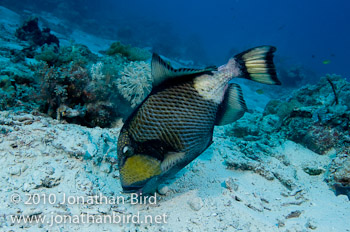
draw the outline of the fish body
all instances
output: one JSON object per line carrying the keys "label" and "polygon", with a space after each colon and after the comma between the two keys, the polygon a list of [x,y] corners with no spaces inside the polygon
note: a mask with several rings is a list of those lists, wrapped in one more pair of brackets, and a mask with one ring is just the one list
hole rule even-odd
{"label": "fish body", "polygon": [[247,111],[240,85],[228,83],[233,77],[242,77],[269,84],[279,84],[272,60],[275,47],[261,46],[247,51],[237,55],[229,60],[228,63],[218,68],[210,67],[201,70],[193,69],[175,69],[161,59],[158,55],[154,54],[152,58],[152,67],[153,87],[152,91],[148,96],[127,119],[121,131],[118,141],[118,162],[122,187],[125,192],[141,192],[145,194],[155,192],[159,184],[176,173],[201,154],[212,142],[213,130],[215,125],[224,125],[237,120]]}

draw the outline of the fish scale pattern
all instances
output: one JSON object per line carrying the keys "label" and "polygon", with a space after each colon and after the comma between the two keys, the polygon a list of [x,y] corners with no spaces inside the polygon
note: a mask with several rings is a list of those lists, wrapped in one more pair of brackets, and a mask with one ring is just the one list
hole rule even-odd
{"label": "fish scale pattern", "polygon": [[178,84],[160,91],[150,96],[138,110],[135,116],[131,121],[129,127],[129,131],[134,140],[138,142],[146,142],[150,140],[158,140],[168,145],[178,152],[186,152],[196,154],[201,153],[208,145],[210,141],[218,107],[217,103],[203,99],[195,89],[192,81]]}

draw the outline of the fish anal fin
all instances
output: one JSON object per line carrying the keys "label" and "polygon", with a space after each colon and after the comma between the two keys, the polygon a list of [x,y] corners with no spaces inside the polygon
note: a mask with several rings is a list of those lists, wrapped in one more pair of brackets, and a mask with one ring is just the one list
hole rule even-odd
{"label": "fish anal fin", "polygon": [[211,66],[203,69],[199,69],[183,68],[175,69],[169,64],[162,59],[158,54],[154,53],[153,53],[151,66],[153,82],[153,87],[159,86],[161,84],[165,81],[169,79],[175,78],[181,76],[192,75],[196,74],[198,75],[204,73],[210,73],[217,70],[216,66]]}
{"label": "fish anal fin", "polygon": [[237,120],[242,117],[247,110],[247,107],[245,102],[243,98],[243,94],[241,88],[238,84],[231,83],[225,93],[223,101],[220,106],[219,110],[217,114],[217,117],[215,125],[220,125],[218,126],[229,124]]}
{"label": "fish anal fin", "polygon": [[166,154],[165,155],[164,159],[161,164],[161,168],[162,172],[165,172],[171,169],[171,168],[182,160],[183,160],[186,153],[184,152],[170,152]]}

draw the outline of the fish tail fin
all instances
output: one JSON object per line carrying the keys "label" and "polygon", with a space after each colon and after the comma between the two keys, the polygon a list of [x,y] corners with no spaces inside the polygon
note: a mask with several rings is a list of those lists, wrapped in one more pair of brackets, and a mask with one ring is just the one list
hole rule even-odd
{"label": "fish tail fin", "polygon": [[276,50],[276,48],[272,46],[260,46],[248,50],[241,53],[235,56],[234,57],[235,61],[239,64],[240,72],[241,73],[240,77],[266,84],[275,85],[281,85],[281,82],[278,80],[274,63],[273,62],[274,53]]}

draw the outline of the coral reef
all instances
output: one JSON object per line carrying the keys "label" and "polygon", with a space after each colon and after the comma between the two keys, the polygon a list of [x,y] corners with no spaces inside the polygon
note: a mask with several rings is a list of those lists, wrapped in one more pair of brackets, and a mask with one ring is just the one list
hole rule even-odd
{"label": "coral reef", "polygon": [[225,128],[225,135],[232,138],[233,143],[235,144],[234,148],[235,157],[227,157],[226,162],[228,168],[232,168],[246,170],[252,170],[269,179],[277,178],[282,180],[286,187],[293,188],[293,178],[288,180],[276,174],[274,170],[262,164],[267,163],[271,163],[271,157],[281,161],[284,166],[289,166],[289,161],[285,157],[270,151],[275,147],[278,146],[286,140],[291,140],[302,145],[320,155],[324,155],[337,154],[329,167],[319,167],[316,165],[307,165],[303,167],[303,171],[310,175],[321,175],[328,168],[327,175],[325,177],[329,184],[336,192],[336,194],[346,194],[350,197],[349,167],[350,163],[344,160],[348,159],[346,154],[350,154],[350,109],[348,100],[350,95],[350,83],[344,79],[337,75],[326,75],[315,85],[308,85],[297,90],[292,95],[287,101],[275,100],[271,100],[266,106],[263,114],[254,112],[248,113],[240,120]]}
{"label": "coral reef", "polygon": [[77,44],[73,44],[69,46],[65,46],[58,49],[54,46],[45,44],[41,48],[41,52],[35,55],[35,59],[39,61],[43,61],[51,66],[55,65],[56,66],[61,66],[68,65],[72,62],[76,64],[84,67],[92,63],[97,61],[98,59],[97,55],[93,54],[85,45]]}
{"label": "coral reef", "polygon": [[334,189],[337,195],[341,194],[349,196],[348,197],[350,201],[350,151],[346,152],[348,153],[342,153],[337,155],[332,161],[328,171],[328,175],[326,179],[326,180],[330,186]]}
{"label": "coral reef", "polygon": [[0,105],[0,110],[6,109],[9,106],[14,104],[16,91],[13,85],[14,80],[10,78],[6,75],[1,75],[0,78],[0,100],[1,98]]}
{"label": "coral reef", "polygon": [[[111,56],[98,57],[92,53],[86,46],[73,44],[73,45],[61,48],[57,54],[52,49],[48,48],[48,52],[44,51],[35,57],[42,62],[35,67],[36,75],[39,79],[41,96],[38,98],[45,101],[40,108],[41,111],[59,119],[64,119],[70,122],[88,126],[110,127],[120,117],[126,117],[131,110],[128,102],[124,102],[121,95],[125,89],[120,88],[120,94],[114,90],[119,89],[117,86],[120,71],[125,66],[135,67],[135,69],[130,70],[137,74],[134,78],[139,78],[138,81],[142,80],[141,76],[146,70],[143,63],[129,64],[126,58],[119,55]],[[135,99],[131,96],[130,101]]]}
{"label": "coral reef", "polygon": [[286,157],[274,151],[275,147],[280,146],[284,141],[278,131],[280,130],[280,126],[277,122],[279,117],[275,116],[264,116],[260,113],[246,113],[242,119],[231,125],[226,126],[222,129],[220,139],[229,138],[230,147],[224,146],[231,151],[219,152],[222,154],[234,154],[234,156],[224,155],[225,163],[228,169],[243,170],[249,170],[259,174],[269,180],[279,179],[289,190],[296,186],[290,177],[284,177],[277,169],[272,167],[277,166],[276,162],[280,163],[279,166],[283,166],[285,170],[291,170],[290,163]]}
{"label": "coral reef", "polygon": [[45,44],[41,48],[41,52],[37,54],[34,56],[36,60],[40,61],[44,61],[45,62],[51,66],[53,66],[58,60],[60,56],[58,52],[56,47]]}
{"label": "coral reef", "polygon": [[15,107],[22,110],[27,109],[34,109],[37,105],[34,99],[35,87],[33,86],[35,81],[33,77],[33,72],[29,68],[29,67],[17,64],[9,65],[5,62],[0,62],[0,110],[4,110],[13,107]]}
{"label": "coral reef", "polygon": [[[108,55],[100,57],[93,53],[84,45],[72,43],[69,45],[58,47],[59,41],[54,39],[47,30],[40,31],[37,18],[32,18],[10,35],[5,34],[0,39],[5,42],[1,44],[0,54],[8,60],[0,62],[0,87],[0,110],[10,109],[23,110],[27,112],[38,111],[45,113],[54,118],[91,127],[97,126],[104,127],[111,127],[121,117],[126,117],[131,111],[130,102],[124,99],[117,87],[117,81],[119,77],[119,72],[129,65],[130,57],[140,57],[147,52],[126,46],[124,47],[129,49],[127,58],[120,54]],[[26,41],[18,41],[15,36],[19,38]],[[19,44],[14,46],[11,44]]]}
{"label": "coral reef", "polygon": [[106,51],[107,55],[114,55],[119,54],[127,58],[128,60],[133,61],[145,61],[151,58],[151,54],[152,55],[148,50],[136,47],[132,47],[129,45],[125,45],[118,41],[111,44],[110,48]]}
{"label": "coral reef", "polygon": [[[290,114],[282,120],[285,127],[285,132],[287,138],[300,143],[317,153],[324,154],[332,148],[340,152],[350,143],[349,130],[350,109],[348,106],[347,98],[349,98],[349,93],[350,85],[347,81],[336,75],[328,75],[320,79],[322,80],[316,85],[304,87],[294,93],[293,97],[288,102],[295,101],[299,103],[299,107],[294,107]],[[332,90],[336,87],[336,93]]]}
{"label": "coral reef", "polygon": [[[42,52],[47,54],[47,56],[51,56],[51,60],[53,55],[53,54],[58,52],[59,46],[59,39],[55,35],[51,34],[51,30],[48,28],[40,29],[38,23],[38,17],[31,17],[23,23],[23,25],[16,29],[15,34],[16,38],[23,41],[27,41],[21,49],[12,49],[11,52],[13,56],[11,60],[15,63],[26,60],[24,58],[32,58],[36,56],[37,51],[36,51],[38,47],[41,47]],[[44,58],[47,60],[48,62],[48,58]]]}
{"label": "coral reef", "polygon": [[113,91],[112,85],[108,85],[105,76],[97,66],[101,66],[102,63],[93,64],[91,70],[89,70],[77,64],[72,63],[67,66],[57,67],[53,66],[51,67],[45,63],[40,63],[36,69],[36,73],[39,79],[41,94],[38,98],[42,103],[40,109],[42,111],[57,119],[64,119],[70,122],[93,127],[94,126],[107,127],[111,126],[114,121],[118,119],[118,112],[117,101],[110,96]]}
{"label": "coral reef", "polygon": [[279,121],[277,123],[283,126],[282,130],[287,139],[300,143],[315,152],[321,154],[326,154],[332,147],[340,151],[345,147],[344,145],[349,143],[349,119],[350,113],[348,103],[350,84],[339,76],[335,75],[328,75],[325,77],[321,78],[320,82],[316,85],[302,87],[302,88],[293,93],[289,100],[285,102],[277,100],[270,101],[265,108],[264,115],[275,115],[279,117]]}
{"label": "coral reef", "polygon": [[84,66],[90,64],[88,63],[92,63],[97,62],[98,58],[98,56],[97,55],[92,53],[87,46],[80,44],[71,44],[70,46],[66,46],[60,49],[59,53],[59,57],[57,63],[57,65],[61,65],[68,64],[72,62],[79,64],[80,66]]}
{"label": "coral reef", "polygon": [[31,45],[36,45],[41,46],[45,44],[49,45],[51,44],[55,44],[59,47],[59,41],[57,37],[51,33],[49,28],[45,28],[41,31],[38,24],[38,19],[37,17],[33,17],[31,18],[30,18],[26,21],[24,23],[21,27],[17,29],[15,34],[17,38],[21,39],[22,40],[29,41]]}
{"label": "coral reef", "polygon": [[122,96],[130,102],[133,108],[143,101],[147,95],[151,92],[152,86],[152,81],[150,64],[142,61],[138,62],[131,62],[125,66],[123,70],[119,73],[121,77],[116,81],[116,85],[118,89]]}

